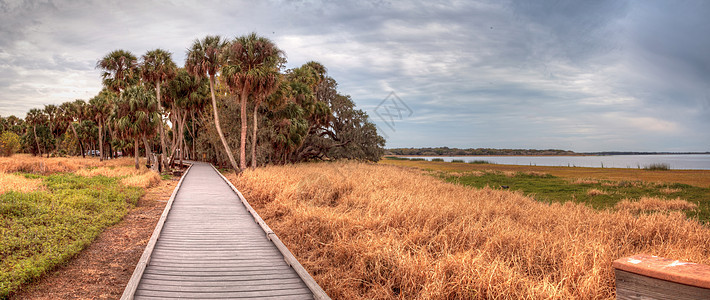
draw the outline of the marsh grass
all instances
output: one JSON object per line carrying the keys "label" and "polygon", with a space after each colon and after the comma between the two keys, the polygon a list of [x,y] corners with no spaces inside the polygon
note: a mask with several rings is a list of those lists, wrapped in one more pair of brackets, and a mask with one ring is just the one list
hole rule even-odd
{"label": "marsh grass", "polygon": [[[435,177],[413,169],[351,162],[273,166],[246,171],[237,179],[231,172],[227,175],[331,297],[335,299],[487,299],[613,299],[615,295],[612,261],[632,254],[644,253],[699,263],[710,263],[710,229],[678,212],[635,214],[626,210],[594,209],[586,204],[569,202],[569,194],[557,196],[565,202],[555,200],[541,201],[524,195],[525,186],[535,187],[536,193],[555,194],[559,188],[580,192],[584,197],[590,186],[571,184],[565,179],[522,174],[511,177],[500,174],[485,174],[480,181],[464,175],[457,179],[482,188],[444,182]],[[508,183],[518,191],[498,190],[484,186],[500,186],[492,182]],[[595,199],[614,195],[599,195]]]}

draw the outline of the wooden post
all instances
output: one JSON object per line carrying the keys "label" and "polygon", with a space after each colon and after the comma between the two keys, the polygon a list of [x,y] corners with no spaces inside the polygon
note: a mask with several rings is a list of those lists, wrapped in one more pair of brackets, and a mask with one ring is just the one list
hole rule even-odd
{"label": "wooden post", "polygon": [[616,299],[710,299],[710,266],[680,261],[651,255],[640,254],[619,259],[613,262],[616,278]]}

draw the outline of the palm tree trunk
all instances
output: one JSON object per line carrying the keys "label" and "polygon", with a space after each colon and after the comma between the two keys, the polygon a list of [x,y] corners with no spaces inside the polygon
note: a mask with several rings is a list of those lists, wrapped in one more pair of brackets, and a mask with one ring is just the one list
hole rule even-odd
{"label": "palm tree trunk", "polygon": [[192,130],[192,134],[191,132],[193,138],[192,141],[192,159],[195,160],[197,159],[196,144],[195,130],[194,125],[195,125],[195,121],[193,120],[191,123]]}
{"label": "palm tree trunk", "polygon": [[257,102],[254,107],[253,118],[253,130],[251,148],[251,164],[252,170],[256,168],[256,155],[257,133],[257,114],[259,103]]}
{"label": "palm tree trunk", "polygon": [[85,156],[84,151],[84,147],[82,142],[75,128],[74,123],[73,123],[69,126],[73,129],[72,130],[76,137],[79,144],[82,157],[83,159]]}
{"label": "palm tree trunk", "polygon": [[226,141],[222,132],[218,114],[217,106],[216,101],[214,90],[214,75],[210,75],[210,87],[211,97],[216,128],[221,141],[223,145],[233,168],[237,174],[241,171],[237,166],[237,164],[232,154],[231,150]]}
{"label": "palm tree trunk", "polygon": [[34,136],[36,143],[37,147],[37,151],[38,151],[40,157],[42,156],[42,152],[40,146],[36,131],[36,124],[34,124],[33,127]]}
{"label": "palm tree trunk", "polygon": [[[247,124],[247,114],[246,109],[247,97],[248,97],[246,88],[244,88],[241,93],[240,100],[241,129],[240,140],[240,170],[246,169],[246,146]],[[249,86],[246,83],[245,86]]]}
{"label": "palm tree trunk", "polygon": [[103,123],[100,119],[99,124],[99,129],[98,133],[99,137],[99,155],[100,161],[103,161],[103,157],[104,153],[103,152]]}
{"label": "palm tree trunk", "polygon": [[184,130],[186,119],[187,114],[185,113],[183,116],[179,126],[180,128],[179,133],[180,131],[180,150],[181,148],[180,155],[180,166],[182,167],[183,160],[184,156]]}
{"label": "palm tree trunk", "polygon": [[177,130],[178,132],[179,113],[180,113],[175,104],[173,104],[171,116],[171,122],[173,125],[173,132],[168,158],[168,165],[172,167],[175,160],[175,156],[177,152],[178,142],[178,137]]}
{"label": "palm tree trunk", "polygon": [[162,166],[160,167],[163,171],[165,166],[164,163],[166,156],[166,148],[164,136],[164,131],[162,119],[162,111],[161,96],[161,92],[160,81],[156,82],[156,88],[158,107],[160,118],[159,131],[161,143],[161,158],[160,162]]}
{"label": "palm tree trunk", "polygon": [[135,138],[134,141],[134,151],[135,165],[135,169],[139,170],[139,143],[138,138]]}
{"label": "palm tree trunk", "polygon": [[149,165],[150,165],[151,160],[151,156],[152,152],[150,149],[147,139],[145,135],[143,135],[142,138],[144,144],[146,155],[146,164]]}

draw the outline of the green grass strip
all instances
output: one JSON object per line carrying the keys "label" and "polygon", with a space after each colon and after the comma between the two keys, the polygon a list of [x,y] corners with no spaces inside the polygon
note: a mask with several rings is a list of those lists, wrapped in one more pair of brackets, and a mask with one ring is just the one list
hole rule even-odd
{"label": "green grass strip", "polygon": [[6,298],[13,291],[66,261],[90,244],[105,228],[118,222],[124,217],[130,207],[135,205],[144,192],[139,188],[125,186],[119,183],[117,178],[98,176],[88,178],[68,173],[40,177],[46,190],[28,193],[10,192],[0,195],[0,298]]}

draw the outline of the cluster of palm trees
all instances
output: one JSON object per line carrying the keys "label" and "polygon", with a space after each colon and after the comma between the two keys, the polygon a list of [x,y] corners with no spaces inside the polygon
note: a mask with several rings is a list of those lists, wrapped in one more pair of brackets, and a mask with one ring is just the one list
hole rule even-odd
{"label": "cluster of palm trees", "polygon": [[[209,159],[218,162],[224,159],[236,171],[266,163],[285,163],[314,159],[325,159],[343,157],[373,159],[379,158],[384,142],[362,111],[356,110],[350,98],[337,93],[335,80],[327,76],[325,67],[316,62],[309,62],[300,67],[282,71],[285,62],[284,53],[270,40],[252,33],[231,40],[210,35],[195,41],[188,50],[184,67],[178,68],[168,51],[157,49],[149,51],[139,58],[125,50],[113,50],[97,62],[97,68],[102,70],[103,89],[88,101],[78,100],[57,105],[45,105],[44,109],[31,109],[24,120],[14,117],[0,118],[0,131],[13,130],[21,136],[25,150],[38,155],[98,153],[101,160],[123,153],[133,153],[137,169],[141,142],[149,162],[155,150],[161,157],[152,161],[167,169],[175,160],[207,158],[205,153],[211,153]],[[239,148],[239,164],[232,149],[237,144]],[[251,148],[247,157],[247,144]],[[357,157],[347,153],[357,153]]]}

